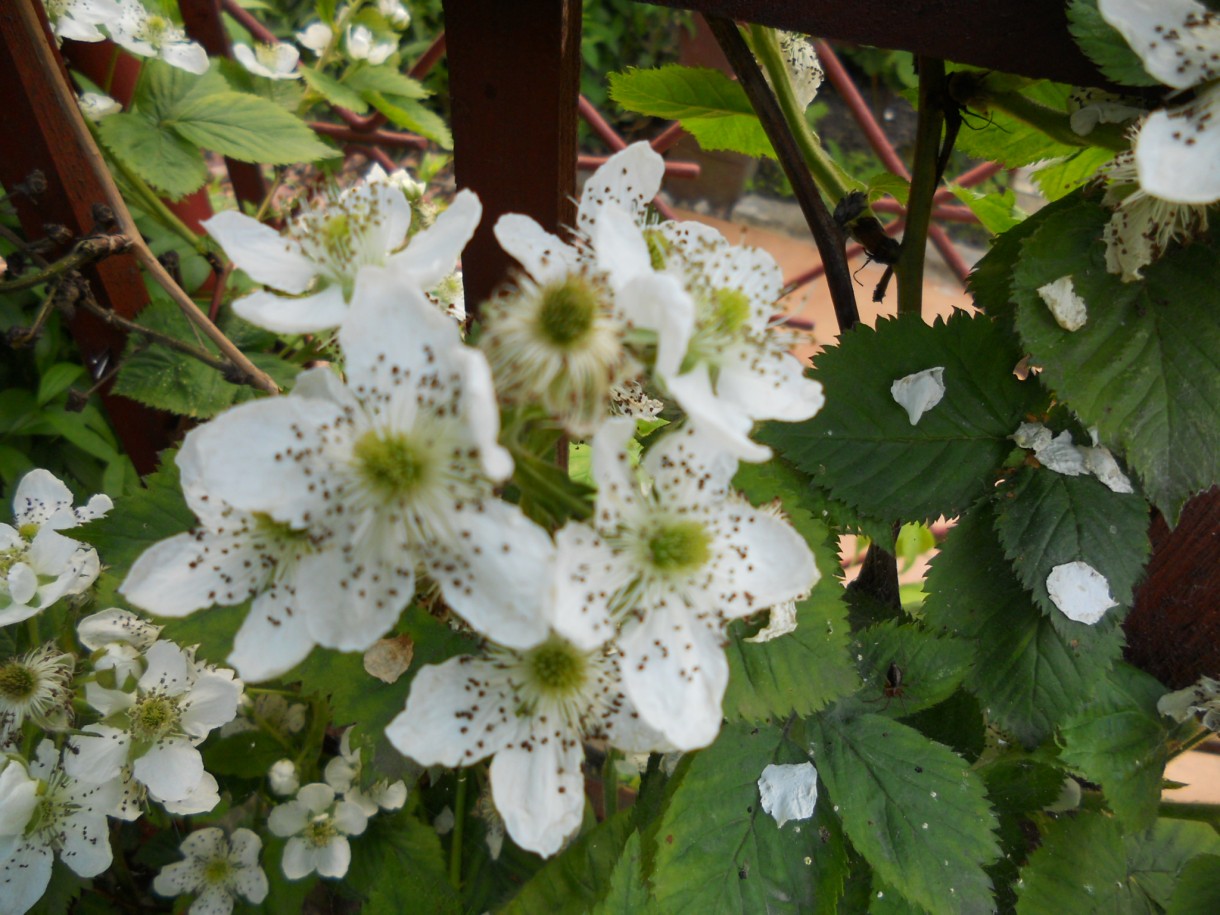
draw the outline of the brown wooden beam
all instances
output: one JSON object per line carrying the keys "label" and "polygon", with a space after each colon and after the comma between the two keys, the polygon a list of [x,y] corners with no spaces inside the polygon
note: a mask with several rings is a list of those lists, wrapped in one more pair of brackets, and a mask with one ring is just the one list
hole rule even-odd
{"label": "brown wooden beam", "polygon": [[552,233],[575,223],[574,203],[577,144],[577,104],[580,60],[581,8],[580,0],[444,0],[451,95],[456,177],[459,186],[476,190],[484,206],[483,219],[462,260],[468,310],[487,298],[514,262],[500,250],[491,231],[498,216],[510,212],[528,214]]}
{"label": "brown wooden beam", "polygon": [[[66,106],[75,104],[66,73],[56,52],[40,0],[13,0],[0,4],[0,86],[5,87],[4,102],[0,107],[0,183],[9,188],[22,181],[37,168],[47,177],[47,190],[35,199],[10,197],[26,235],[32,240],[43,237],[45,223],[64,225],[77,238],[94,230],[93,206],[108,200],[68,120]],[[103,404],[133,464],[142,475],[156,468],[156,454],[170,443],[174,417],[102,391]],[[123,253],[82,269],[100,304],[125,317],[134,317],[149,299],[134,257]],[[87,365],[116,364],[125,347],[126,336],[81,309],[67,325]]]}
{"label": "brown wooden beam", "polygon": [[832,2],[813,0],[643,0],[653,4],[702,12],[799,32],[828,39],[910,51],[922,55],[1038,78],[1047,78],[1076,85],[1099,86],[1109,85],[1068,34],[1064,0],[868,0],[864,2]]}

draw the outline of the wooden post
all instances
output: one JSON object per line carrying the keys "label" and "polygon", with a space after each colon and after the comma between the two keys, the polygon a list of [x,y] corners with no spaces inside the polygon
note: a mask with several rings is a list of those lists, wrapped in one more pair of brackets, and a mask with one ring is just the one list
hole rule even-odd
{"label": "wooden post", "polygon": [[574,207],[580,55],[581,7],[579,0],[444,0],[452,105],[452,125],[456,154],[455,167],[458,186],[476,190],[485,208],[482,222],[462,258],[467,307],[472,311],[492,292],[514,262],[497,246],[492,230],[498,216],[511,212],[529,215],[552,233],[575,223]]}

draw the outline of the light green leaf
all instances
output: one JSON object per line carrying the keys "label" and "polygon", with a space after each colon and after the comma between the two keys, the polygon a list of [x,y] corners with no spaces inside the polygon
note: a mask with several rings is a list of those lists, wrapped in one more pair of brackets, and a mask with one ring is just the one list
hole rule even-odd
{"label": "light green leaf", "polygon": [[[1087,142],[1082,138],[1078,146],[1058,142],[1036,128],[1017,118],[1002,111],[993,109],[978,115],[967,114],[968,124],[958,133],[956,149],[975,158],[999,162],[1012,169],[1045,160],[1069,156],[1077,152]],[[1019,87],[1019,93],[1029,101],[1066,115],[1069,94],[1071,87],[1042,79]],[[997,88],[1018,90],[1015,85],[1011,87],[1005,84],[1017,78],[1006,78],[991,74],[987,76],[988,85],[999,78],[1003,83]]]}
{"label": "light green leaf", "polygon": [[865,182],[869,199],[871,203],[887,195],[894,197],[897,201],[905,206],[909,196],[910,184],[908,180],[888,171],[881,171],[868,178]]}
{"label": "light green leaf", "polygon": [[308,67],[301,67],[300,72],[306,84],[333,105],[346,108],[358,114],[365,114],[370,106],[355,89],[319,70]]}
{"label": "light green leaf", "polygon": [[809,757],[776,727],[752,728],[726,725],[714,745],[696,754],[685,777],[671,799],[658,829],[653,884],[659,910],[671,915],[717,912],[833,912],[846,874],[846,850],[825,799],[818,800],[813,821],[789,823],[782,828],[761,807],[757,782],[766,765],[807,763]]}
{"label": "light green leaf", "polygon": [[320,141],[300,119],[268,100],[243,93],[225,91],[198,98],[186,98],[164,122],[187,141],[241,161],[271,164],[289,164],[313,161],[338,155],[333,149]]}
{"label": "light green leaf", "polygon": [[1157,702],[1167,689],[1152,677],[1120,661],[1108,675],[1110,688],[1086,708],[1063,722],[1060,728],[1061,759],[1087,779],[1101,785],[1110,807],[1129,831],[1149,826],[1156,817],[1161,796],[1162,777],[1168,760],[1166,720],[1157,711]]}
{"label": "light green leaf", "polygon": [[1040,167],[1033,173],[1032,180],[1048,200],[1058,200],[1097,175],[1099,167],[1112,159],[1115,155],[1111,150],[1095,147],[1088,147],[1064,159]]}
{"label": "light green leaf", "polygon": [[1212,854],[1198,856],[1190,860],[1182,870],[1177,884],[1166,908],[1166,915],[1195,915],[1202,912],[1213,912],[1220,911],[1220,856]]}
{"label": "light green leaf", "polygon": [[431,96],[432,92],[424,87],[421,83],[388,65],[380,66],[362,66],[355,68],[343,77],[343,85],[363,95],[370,92],[407,99],[421,99]]}
{"label": "light green leaf", "polygon": [[583,915],[605,894],[607,883],[618,870],[616,866],[629,836],[635,837],[637,854],[639,849],[638,834],[633,832],[634,826],[631,810],[624,810],[578,838],[558,856],[546,862],[503,910],[504,915],[532,915],[543,911],[551,915]]}
{"label": "light green leaf", "polygon": [[1065,640],[1018,582],[994,532],[992,507],[984,502],[960,518],[932,563],[926,583],[927,597],[923,608],[925,624],[978,642],[978,655],[965,684],[997,725],[1013,734],[1023,745],[1034,746],[1046,738],[1062,719],[1082,708],[1106,681],[1106,673],[1122,651],[1122,630],[1113,628],[1086,649]]}
{"label": "light green leaf", "polygon": [[[1220,245],[1203,239],[1185,248],[1173,245],[1161,259],[1145,269],[1146,280],[1129,284],[1106,272],[1101,234],[1110,212],[1088,198],[1076,196],[1027,239],[1013,277],[1018,329],[1046,383],[1088,426],[1097,426],[1102,443],[1122,454],[1144,482],[1144,490],[1173,524],[1188,497],[1220,481],[1220,319]],[[1083,327],[1072,333],[1059,326],[1036,289],[1065,275],[1072,275],[1075,290],[1087,303],[1088,319]]]}
{"label": "light green leaf", "polygon": [[1016,208],[1015,196],[1010,187],[999,193],[984,194],[973,189],[950,183],[947,187],[962,203],[966,205],[984,227],[994,235],[1002,234],[1021,222],[1026,216]]}
{"label": "light green leaf", "polygon": [[957,754],[901,723],[871,713],[845,722],[827,714],[809,722],[813,757],[853,847],[867,860],[873,871],[911,901],[936,913],[992,911],[992,887],[983,867],[999,857],[995,818],[986,798],[982,781]]}
{"label": "light green leaf", "polygon": [[1045,915],[1052,912],[1121,915],[1132,912],[1126,885],[1127,868],[1119,825],[1113,818],[1087,812],[1054,820],[1043,833],[1040,844],[1021,871],[1021,878],[1017,885],[1018,902],[1016,910],[1019,915]]}
{"label": "light green leaf", "polygon": [[1128,884],[1133,897],[1136,901],[1147,899],[1149,911],[1161,911],[1170,901],[1177,880],[1188,863],[1199,855],[1220,855],[1220,838],[1209,824],[1162,818],[1146,831],[1126,835],[1123,840],[1129,872]]}
{"label": "light green leaf", "polygon": [[133,100],[136,109],[157,124],[173,117],[175,111],[185,103],[230,90],[218,67],[213,67],[203,74],[197,75],[172,66],[155,58],[144,60],[141,65],[140,74]]}
{"label": "light green leaf", "polygon": [[77,363],[67,362],[59,362],[51,366],[41,374],[38,385],[37,402],[40,407],[44,406],[61,395],[73,384],[85,374],[85,368]]}
{"label": "light green leaf", "polygon": [[1112,596],[1122,608],[1130,606],[1135,585],[1142,573],[1150,547],[1147,533],[1149,514],[1147,503],[1138,495],[1115,493],[1091,475],[1069,476],[1044,468],[1025,467],[996,490],[996,529],[1006,556],[1012,561],[1018,577],[1063,635],[1087,641],[1091,633],[1117,625],[1122,615],[1121,609],[1113,607],[1095,627],[1069,620],[1052,601],[1045,581],[1056,566],[1076,561],[1086,562],[1106,578]]}
{"label": "light green leaf", "polygon": [[1069,30],[1086,55],[1093,61],[1107,78],[1119,84],[1133,86],[1156,86],[1160,84],[1144,68],[1140,59],[1117,31],[1102,18],[1097,8],[1097,0],[1069,0],[1067,11]]}
{"label": "light green leaf", "polygon": [[770,143],[741,86],[719,70],[689,67],[674,64],[655,69],[634,69],[610,75],[610,95],[623,108],[651,116],[678,120],[707,149],[732,149],[750,155],[775,157]]}
{"label": "light green leaf", "polygon": [[[958,313],[929,327],[916,315],[878,321],[876,330],[862,324],[840,337],[841,343],[819,354],[812,374],[825,386],[826,406],[810,421],[772,426],[767,440],[834,496],[867,515],[892,520],[926,520],[955,515],[992,488],[1001,463],[1012,448],[1009,438],[1027,413],[1044,405],[1044,397],[1035,382],[1020,382],[1011,371],[1022,355],[1014,340],[989,318]],[[936,367],[943,367],[944,397],[912,426],[905,409],[894,400],[890,387],[895,380]]]}
{"label": "light green leaf", "polygon": [[762,643],[745,642],[747,627],[740,623],[733,624],[728,652],[731,679],[722,705],[729,720],[761,721],[793,713],[806,715],[853,691],[859,683],[846,652],[850,633],[836,553],[829,548],[830,531],[815,515],[805,476],[777,457],[767,464],[741,464],[734,483],[755,505],[779,499],[791,523],[812,548],[821,578],[807,599],[798,603],[796,631]]}
{"label": "light green leaf", "polygon": [[200,188],[207,177],[207,167],[197,146],[152,122],[139,112],[120,112],[103,119],[98,126],[99,134],[108,151],[147,182],[171,199],[178,199]]}
{"label": "light green leaf", "polygon": [[378,110],[398,126],[411,130],[435,142],[443,148],[452,149],[453,143],[452,134],[442,118],[413,99],[396,96],[387,96],[375,91],[366,91],[363,96]]}

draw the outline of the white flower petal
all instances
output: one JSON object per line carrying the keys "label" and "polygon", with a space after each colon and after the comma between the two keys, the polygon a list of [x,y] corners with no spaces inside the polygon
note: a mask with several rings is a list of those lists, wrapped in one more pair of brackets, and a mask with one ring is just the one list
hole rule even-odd
{"label": "white flower petal", "polygon": [[[351,858],[350,842],[343,835],[335,837],[325,846],[314,850],[312,856],[313,869],[317,871],[320,876],[338,879],[345,876],[350,866]],[[287,852],[284,859],[287,866]]]}
{"label": "white flower petal", "polygon": [[717,583],[724,589],[718,602],[720,611],[727,618],[741,617],[806,595],[820,577],[811,551],[803,537],[785,521],[742,501],[733,507],[729,515],[729,529],[724,540],[726,551],[733,561],[725,563],[717,577]]}
{"label": "white flower petal", "polygon": [[0,886],[4,887],[3,905],[5,913],[24,913],[34,906],[46,891],[51,876],[54,854],[48,846],[25,842],[16,846],[11,855],[4,856],[4,846],[0,844]]}
{"label": "white flower petal", "polygon": [[634,434],[635,421],[627,417],[614,417],[605,421],[594,437],[592,445],[592,474],[598,489],[597,503],[598,511],[597,523],[604,530],[638,514],[642,497],[631,463],[628,445]]}
{"label": "white flower petal", "polygon": [[116,728],[100,724],[91,724],[82,729],[85,733],[69,737],[70,752],[64,754],[64,770],[71,777],[92,783],[100,783],[118,776],[122,768],[126,764],[130,746],[130,738],[128,734]]}
{"label": "white flower petal", "polygon": [[294,298],[265,291],[255,291],[233,301],[233,309],[243,319],[257,326],[282,334],[314,333],[339,327],[349,310],[340,285],[325,285],[315,293]]}
{"label": "white flower petal", "polygon": [[1069,619],[1090,625],[1100,621],[1108,609],[1118,605],[1111,595],[1107,579],[1088,564],[1080,560],[1055,566],[1047,578],[1046,585],[1052,601]]}
{"label": "white flower petal", "polygon": [[1125,494],[1133,493],[1134,489],[1129,479],[1121,470],[1111,452],[1103,447],[1082,447],[1078,449],[1084,456],[1084,462],[1085,468],[1110,489],[1116,493]]}
{"label": "white flower petal", "polygon": [[683,361],[695,327],[695,305],[690,296],[675,277],[649,271],[632,279],[617,293],[615,303],[625,319],[634,326],[656,331],[658,335],[658,346],[655,367],[658,376],[667,380],[677,373]]}
{"label": "white flower petal", "polygon": [[47,470],[38,468],[24,475],[19,482],[13,500],[14,523],[19,527],[31,524],[42,526],[48,524],[56,529],[73,526],[70,511],[73,501],[73,496],[67,486]]}
{"label": "white flower petal", "polygon": [[172,801],[180,800],[188,796],[204,775],[204,767],[199,751],[186,740],[179,738],[170,738],[134,761],[132,768],[135,778],[161,798]]}
{"label": "white flower petal", "polygon": [[351,559],[336,548],[304,556],[296,569],[294,611],[301,614],[310,639],[320,645],[343,651],[364,651],[391,629],[413,594],[414,579],[409,566],[398,567],[377,562],[353,567]]}
{"label": "white flower petal", "polygon": [[31,777],[23,765],[11,758],[0,759],[0,804],[0,811],[4,811],[0,822],[0,836],[7,837],[22,836],[31,816],[38,805],[38,780]]}
{"label": "white flower petal", "polygon": [[1074,445],[1069,430],[1065,430],[1045,445],[1035,449],[1035,456],[1042,465],[1051,470],[1069,476],[1083,475],[1087,473],[1084,454],[1081,449]]}
{"label": "white flower petal", "polygon": [[633,573],[628,563],[616,556],[613,550],[591,526],[570,521],[556,535],[556,573],[548,613],[550,625],[568,640],[585,650],[591,650],[605,643],[615,635],[615,623],[609,612],[609,597],[630,583]]}
{"label": "white flower petal", "polygon": [[650,450],[643,463],[643,468],[653,480],[656,490],[662,494],[666,505],[699,506],[717,505],[724,502],[731,490],[731,481],[738,468],[738,462],[731,454],[720,448],[715,437],[697,428],[688,427],[675,432],[670,432]]}
{"label": "white flower petal", "polygon": [[718,372],[717,393],[721,402],[727,403],[754,420],[772,419],[787,422],[798,422],[811,418],[819,412],[824,403],[824,393],[821,383],[805,376],[804,367],[798,359],[790,354],[778,352],[762,357],[754,346],[736,346],[725,353]]}
{"label": "white flower petal", "polygon": [[638,142],[616,153],[597,169],[585,184],[578,209],[577,228],[591,238],[604,208],[613,207],[627,211],[630,215],[642,217],[648,204],[659,192],[664,173],[664,159],[646,142]]}
{"label": "white flower petal", "polygon": [[203,863],[194,857],[165,865],[154,879],[152,886],[155,893],[162,896],[171,897],[195,891],[204,884]]}
{"label": "white flower petal", "polygon": [[608,207],[600,215],[598,224],[592,234],[592,240],[596,252],[599,267],[607,272],[616,291],[620,293],[632,278],[652,272],[651,258],[647,243],[638,224],[629,212],[613,207]]}
{"label": "white flower petal", "polygon": [[484,472],[491,480],[499,482],[511,476],[514,464],[510,453],[498,443],[499,427],[499,413],[490,366],[483,352],[469,347],[459,347],[450,355],[462,379],[462,403],[463,417],[478,449]]}
{"label": "white flower petal", "polygon": [[775,819],[779,828],[791,820],[805,820],[813,817],[817,796],[817,775],[815,767],[809,762],[798,764],[780,765],[772,764],[767,766],[758,780],[762,809]]}
{"label": "white flower petal", "polygon": [[[282,871],[289,880],[299,880],[316,870],[313,852],[302,839],[294,836],[286,844],[282,858]],[[273,825],[271,831],[276,832]]]}
{"label": "white flower petal", "polygon": [[651,611],[641,623],[631,626],[621,638],[623,679],[626,691],[646,723],[661,733],[679,750],[692,750],[706,746],[716,739],[722,720],[721,703],[728,680],[728,666],[720,640],[704,623],[691,620],[688,613],[670,606],[666,612]]}
{"label": "white flower petal", "polygon": [[[438,216],[433,225],[415,235],[403,251],[389,258],[389,266],[408,282],[416,284],[422,289],[431,288],[452,272],[461,252],[474,233],[482,214],[482,206],[475,192],[465,189],[458,192],[450,206]],[[402,195],[394,191],[403,205],[409,207]],[[394,190],[382,184],[388,192]]]}
{"label": "white flower petal", "polygon": [[242,690],[242,683],[232,678],[232,671],[207,670],[201,673],[194,682],[180,722],[183,732],[189,737],[200,741],[212,730],[236,718],[238,703]]}
{"label": "white flower petal", "polygon": [[1174,109],[1153,112],[1140,129],[1135,146],[1135,159],[1141,187],[1148,193],[1161,199],[1181,204],[1209,204],[1220,199],[1220,129],[1216,123],[1220,110],[1220,90],[1213,87],[1202,92],[1194,102]]}
{"label": "white flower petal", "polygon": [[944,367],[934,367],[895,380],[891,386],[891,396],[907,413],[912,426],[916,425],[924,413],[936,406],[943,399],[945,388],[943,379]]}
{"label": "white flower petal", "polygon": [[755,423],[749,416],[731,407],[718,398],[713,389],[707,363],[701,363],[690,371],[667,379],[666,386],[669,393],[689,416],[691,422],[717,450],[729,454],[738,459],[754,463],[767,461],[773,456],[770,448],[753,441],[749,436]]}
{"label": "white flower petal", "polygon": [[512,707],[511,696],[488,686],[495,673],[490,663],[467,656],[452,658],[440,665],[427,665],[420,670],[412,683],[405,710],[394,718],[385,733],[396,749],[423,765],[469,765],[497,752],[518,736],[521,726]]}
{"label": "white flower petal", "polygon": [[194,42],[181,41],[166,44],[161,47],[159,56],[170,65],[197,75],[202,75],[208,71],[210,63],[207,53],[202,46]]}
{"label": "white flower petal", "polygon": [[235,636],[232,650],[227,659],[244,681],[257,682],[274,678],[286,673],[307,657],[315,644],[303,615],[292,611],[296,594],[285,587],[273,587],[256,598],[242,625]]}
{"label": "white flower petal", "polygon": [[231,261],[256,281],[289,294],[301,294],[308,288],[316,275],[315,265],[301,250],[297,242],[252,218],[231,210],[225,210],[202,222],[205,229],[221,246]]}
{"label": "white flower petal", "polygon": [[368,816],[359,804],[344,800],[336,804],[333,819],[335,826],[347,835],[361,835],[367,827]]}
{"label": "white flower petal", "polygon": [[159,616],[180,617],[206,607],[241,603],[259,589],[267,572],[234,537],[202,531],[180,534],[155,544],[139,556],[118,591],[136,607]]}
{"label": "white flower petal", "polygon": [[1065,330],[1073,332],[1083,327],[1087,320],[1087,306],[1085,300],[1075,292],[1072,276],[1068,275],[1060,278],[1037,289],[1039,295],[1050,310],[1059,326]]}
{"label": "white flower petal", "polygon": [[1181,90],[1215,78],[1220,72],[1216,64],[1216,55],[1220,53],[1220,24],[1205,6],[1193,0],[1098,0],[1098,9],[1105,21],[1119,31],[1141,60],[1148,73],[1164,84]]}
{"label": "white flower petal", "polygon": [[581,824],[584,807],[583,775],[581,769],[583,749],[577,740],[565,745],[553,739],[546,743],[534,742],[529,749],[517,747],[498,751],[489,769],[493,798],[509,834],[519,846],[547,857],[556,853]]}
{"label": "white flower petal", "polygon": [[559,280],[579,269],[579,255],[576,250],[553,234],[547,232],[530,217],[518,214],[505,214],[498,219],[494,228],[495,236],[502,249],[519,262],[524,269],[540,286]]}

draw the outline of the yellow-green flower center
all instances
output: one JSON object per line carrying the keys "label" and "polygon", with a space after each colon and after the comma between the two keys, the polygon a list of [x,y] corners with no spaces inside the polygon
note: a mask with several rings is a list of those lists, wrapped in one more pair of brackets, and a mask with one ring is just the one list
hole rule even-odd
{"label": "yellow-green flower center", "polygon": [[296,529],[284,522],[279,521],[264,513],[253,513],[256,532],[267,540],[278,542],[308,542],[310,538],[309,532]]}
{"label": "yellow-green flower center", "polygon": [[584,653],[566,641],[552,639],[529,652],[527,658],[534,685],[543,693],[560,696],[572,695],[582,689],[587,676],[588,661]]}
{"label": "yellow-green flower center", "polygon": [[228,883],[232,870],[232,866],[227,858],[215,858],[208,861],[204,867],[204,881],[210,885],[223,885]]}
{"label": "yellow-green flower center", "polygon": [[308,823],[301,834],[301,837],[306,844],[316,848],[327,847],[339,832],[328,815],[324,815]]}
{"label": "yellow-green flower center", "polygon": [[650,229],[643,232],[646,243],[652,268],[657,271],[664,270],[666,266],[671,247],[670,242],[662,236],[660,232],[654,229]]}
{"label": "yellow-green flower center", "polygon": [[32,669],[20,661],[14,660],[0,666],[0,702],[13,704],[26,701],[34,695],[38,684],[38,678]]}
{"label": "yellow-green flower center", "polygon": [[165,736],[175,729],[179,721],[180,713],[177,704],[174,700],[164,696],[152,695],[138,701],[131,711],[131,730],[136,739],[145,742],[153,742]]}
{"label": "yellow-green flower center", "polygon": [[354,446],[354,457],[360,474],[368,486],[388,498],[401,498],[409,496],[416,492],[429,475],[431,464],[427,455],[413,442],[401,435],[383,435],[376,431],[369,431]]}
{"label": "yellow-green flower center", "polygon": [[728,288],[714,290],[712,297],[712,323],[715,331],[727,335],[735,335],[747,322],[751,314],[749,297],[741,290]]}
{"label": "yellow-green flower center", "polygon": [[32,541],[38,533],[40,529],[40,525],[32,522],[28,522],[18,527],[18,532],[22,538],[28,542]]}
{"label": "yellow-green flower center", "polygon": [[571,349],[580,345],[587,337],[594,324],[598,308],[598,298],[594,289],[578,277],[569,277],[561,283],[545,287],[541,293],[541,305],[538,312],[537,329],[547,342],[559,349]]}
{"label": "yellow-green flower center", "polygon": [[663,525],[650,536],[647,542],[648,553],[654,567],[665,572],[691,571],[704,565],[710,557],[710,540],[703,525],[694,521],[681,521]]}

